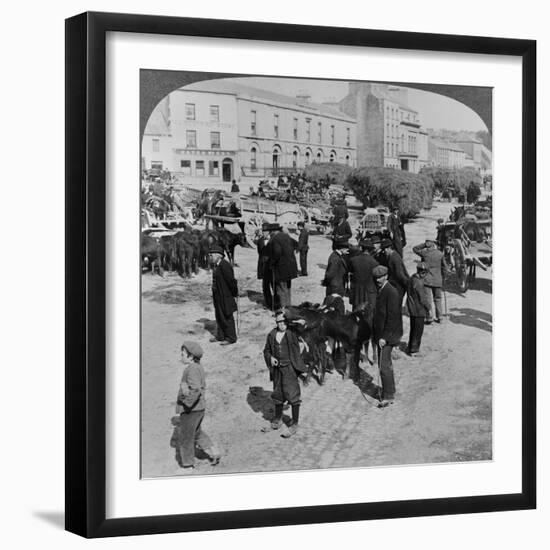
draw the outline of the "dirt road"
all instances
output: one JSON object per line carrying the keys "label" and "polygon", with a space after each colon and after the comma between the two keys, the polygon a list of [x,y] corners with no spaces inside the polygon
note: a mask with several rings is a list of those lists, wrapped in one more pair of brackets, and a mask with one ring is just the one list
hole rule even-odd
{"label": "dirt road", "polygon": [[[299,434],[289,439],[281,439],[281,432],[261,433],[271,416],[270,384],[262,353],[267,333],[274,325],[272,314],[261,306],[261,286],[256,277],[257,250],[237,248],[235,271],[240,290],[240,338],[236,345],[223,347],[208,341],[215,327],[211,296],[210,274],[204,271],[191,280],[182,280],[178,275],[167,275],[164,279],[150,273],[142,275],[142,476],[149,477],[221,473],[489,460],[492,455],[492,352],[492,290],[491,271],[478,273],[478,279],[464,296],[450,284],[446,294],[448,317],[443,324],[426,326],[421,357],[411,358],[396,349],[394,364],[397,387],[396,404],[379,410],[373,399],[335,373],[328,375],[324,387],[313,382],[303,389]],[[196,339],[205,350],[203,362],[207,372],[207,412],[203,427],[220,445],[224,457],[215,469],[205,460],[198,459],[194,471],[183,470],[176,464],[175,451],[171,446],[175,400],[182,370],[178,352],[183,339]],[[293,281],[293,303],[323,300],[325,290],[319,285],[330,251],[330,241],[320,235],[310,238],[309,276]],[[435,220],[441,216],[446,218],[450,210],[449,203],[435,203],[434,208],[406,226],[408,243],[405,249],[405,261],[410,273],[414,272],[416,259],[411,247],[435,235]],[[377,380],[376,370],[368,364],[362,367]],[[404,341],[408,336],[409,322],[404,316]]]}

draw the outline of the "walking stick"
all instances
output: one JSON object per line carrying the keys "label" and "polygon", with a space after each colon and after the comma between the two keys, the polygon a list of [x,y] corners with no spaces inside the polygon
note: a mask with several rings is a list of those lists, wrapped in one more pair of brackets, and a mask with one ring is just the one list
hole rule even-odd
{"label": "walking stick", "polygon": [[447,302],[447,297],[445,287],[445,280],[444,277],[442,283],[442,287],[444,298],[445,315],[446,319],[448,317]]}
{"label": "walking stick", "polygon": [[237,336],[240,337],[240,324],[241,319],[240,304],[240,297],[241,296],[237,295]]}

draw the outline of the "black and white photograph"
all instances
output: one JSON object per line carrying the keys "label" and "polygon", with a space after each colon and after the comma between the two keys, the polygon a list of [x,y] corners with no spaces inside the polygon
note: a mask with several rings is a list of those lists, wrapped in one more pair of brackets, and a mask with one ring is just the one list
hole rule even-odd
{"label": "black and white photograph", "polygon": [[[142,478],[480,462],[493,460],[493,255],[492,208],[494,192],[492,149],[492,88],[371,81],[353,81],[267,76],[213,75],[143,68],[141,78],[140,181],[134,184],[140,199],[141,280],[140,459]],[[151,105],[155,86],[167,91]]]}

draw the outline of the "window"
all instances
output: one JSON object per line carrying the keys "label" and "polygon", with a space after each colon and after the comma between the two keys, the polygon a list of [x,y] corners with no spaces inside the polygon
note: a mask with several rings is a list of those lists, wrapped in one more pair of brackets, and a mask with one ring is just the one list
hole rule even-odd
{"label": "window", "polygon": [[334,145],[335,143],[335,126],[333,125],[332,124],[330,128],[331,136],[331,144]]}
{"label": "window", "polygon": [[187,130],[186,133],[187,148],[197,148],[196,132],[195,130]]}
{"label": "window", "polygon": [[191,161],[189,160],[181,160],[180,162],[180,166],[182,170],[182,172],[186,175],[191,175]]}
{"label": "window", "polygon": [[195,120],[195,104],[190,103],[185,103],[186,120]]}
{"label": "window", "polygon": [[255,170],[254,171],[257,169],[257,151],[255,147],[254,146],[251,150],[251,157],[250,162],[251,170]]}
{"label": "window", "polygon": [[307,118],[309,119],[306,119],[306,140],[308,143],[311,142],[311,119]]}
{"label": "window", "polygon": [[345,160],[345,164],[348,165],[350,164],[350,156],[348,155],[346,155]]}
{"label": "window", "polygon": [[346,146],[350,146],[350,127],[346,128]]}
{"label": "window", "polygon": [[252,110],[251,113],[251,129],[250,127],[251,133],[252,135],[256,135],[256,129],[257,131],[256,124],[256,116],[257,114],[255,110]]}
{"label": "window", "polygon": [[298,120],[299,119],[295,118],[293,120],[293,136],[294,140],[298,140]]}
{"label": "window", "polygon": [[202,161],[197,160],[196,162],[195,160],[195,175],[198,176],[204,176],[205,174],[205,162],[201,160]]}
{"label": "window", "polygon": [[305,156],[305,166],[308,166],[310,163],[310,152],[308,151],[306,151]]}
{"label": "window", "polygon": [[298,164],[298,153],[297,151],[293,151],[292,161],[292,165],[294,169],[296,169]]}
{"label": "window", "polygon": [[218,149],[221,147],[220,140],[220,132],[210,132],[211,148],[214,149]]}
{"label": "window", "polygon": [[159,152],[160,148],[160,140],[158,139],[153,139],[152,142],[152,148],[153,152]]}
{"label": "window", "polygon": [[163,169],[163,165],[161,161],[152,161],[151,164],[151,169],[157,170],[161,170]]}
{"label": "window", "polygon": [[275,113],[273,121],[274,129],[274,136],[277,137],[279,136],[279,115]]}
{"label": "window", "polygon": [[390,157],[388,156],[390,155],[389,148],[389,142],[386,142],[386,156]]}
{"label": "window", "polygon": [[219,106],[217,105],[211,105],[210,108],[210,121],[213,122],[219,122]]}
{"label": "window", "polygon": [[219,161],[209,161],[209,176],[219,176]]}
{"label": "window", "polygon": [[318,122],[318,143],[322,143],[322,123],[320,122]]}
{"label": "window", "polygon": [[330,162],[334,162],[334,161],[336,157],[335,158],[335,154],[336,153],[332,152],[330,154]]}

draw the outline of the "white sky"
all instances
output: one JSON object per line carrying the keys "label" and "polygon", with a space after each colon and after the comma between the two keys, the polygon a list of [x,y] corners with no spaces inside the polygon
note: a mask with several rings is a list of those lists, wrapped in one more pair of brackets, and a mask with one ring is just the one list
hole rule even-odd
{"label": "white sky", "polygon": [[[408,88],[409,105],[419,112],[422,123],[424,127],[437,129],[442,128],[453,130],[465,130],[469,131],[488,130],[481,118],[470,108],[455,100],[438,94]],[[228,79],[242,82],[252,86],[291,96],[295,96],[299,92],[305,91],[310,95],[313,102],[321,103],[325,101],[338,101],[348,94],[348,81],[340,81],[316,80],[268,77],[247,77],[245,78]]]}

